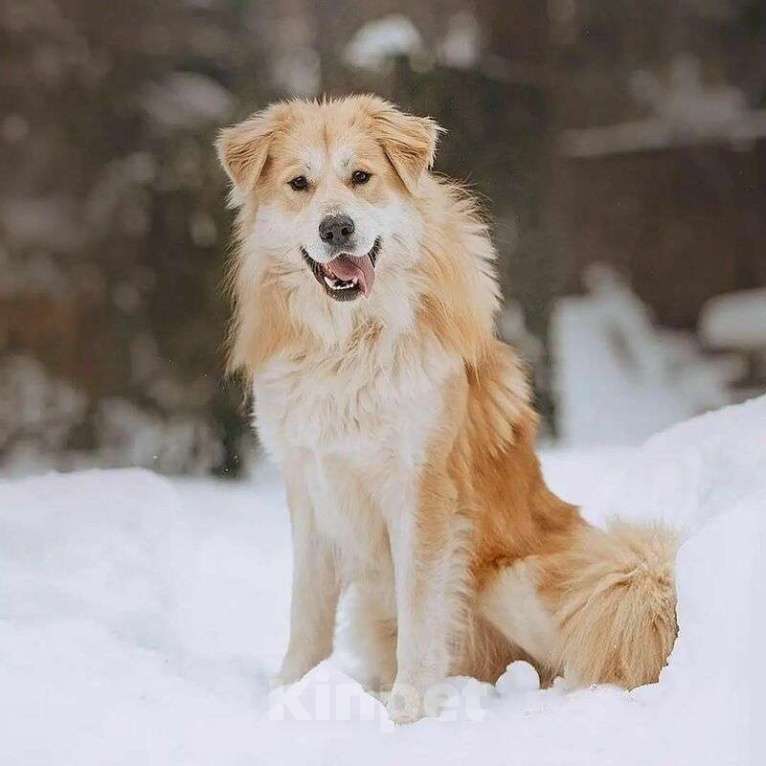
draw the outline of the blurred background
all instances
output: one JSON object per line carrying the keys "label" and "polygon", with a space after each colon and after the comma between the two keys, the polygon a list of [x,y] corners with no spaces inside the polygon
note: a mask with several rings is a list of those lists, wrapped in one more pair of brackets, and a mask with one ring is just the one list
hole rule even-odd
{"label": "blurred background", "polygon": [[493,223],[506,302],[499,331],[520,350],[532,367],[546,442],[583,447],[637,443],[674,421],[766,391],[766,7],[761,0],[443,0],[404,3],[391,0],[120,0],[0,0],[0,468],[9,474],[49,468],[142,465],[167,473],[237,476],[247,471],[257,453],[238,383],[224,381],[222,341],[229,311],[221,292],[232,213],[225,210],[225,180],[211,148],[217,130],[278,98],[374,91],[417,113],[432,115],[446,128],[436,169],[467,182],[483,199]]}

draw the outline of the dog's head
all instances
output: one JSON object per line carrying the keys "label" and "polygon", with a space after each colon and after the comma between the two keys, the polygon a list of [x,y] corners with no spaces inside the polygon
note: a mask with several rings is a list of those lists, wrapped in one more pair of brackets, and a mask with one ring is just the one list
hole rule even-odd
{"label": "dog's head", "polygon": [[242,207],[241,233],[251,257],[269,261],[286,287],[311,303],[319,295],[322,301],[350,302],[384,288],[386,270],[397,272],[409,264],[401,262],[416,257],[417,244],[409,241],[417,231],[417,201],[423,176],[433,162],[439,128],[431,119],[406,115],[378,97],[361,96],[323,103],[298,101],[276,104],[221,132],[217,145],[220,159],[231,179],[233,205]]}

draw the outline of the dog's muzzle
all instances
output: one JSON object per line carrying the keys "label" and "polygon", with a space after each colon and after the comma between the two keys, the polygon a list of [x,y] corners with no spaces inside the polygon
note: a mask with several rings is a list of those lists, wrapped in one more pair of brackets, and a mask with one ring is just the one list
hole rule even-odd
{"label": "dog's muzzle", "polygon": [[311,258],[305,248],[301,247],[301,254],[317,280],[323,287],[329,296],[338,301],[348,301],[356,299],[360,294],[369,297],[372,289],[375,277],[375,267],[382,245],[381,238],[377,237],[369,252],[362,256],[356,256],[341,252],[326,263],[321,263]]}

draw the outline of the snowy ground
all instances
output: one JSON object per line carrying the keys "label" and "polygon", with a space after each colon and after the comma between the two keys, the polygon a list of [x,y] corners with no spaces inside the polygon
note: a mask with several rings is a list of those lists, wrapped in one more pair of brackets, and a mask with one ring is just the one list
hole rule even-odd
{"label": "snowy ground", "polygon": [[553,487],[569,499],[585,503],[587,516],[596,522],[617,511],[632,518],[663,518],[681,527],[684,540],[678,559],[680,638],[659,683],[627,693],[607,686],[567,692],[559,686],[539,691],[527,668],[516,665],[495,688],[464,680],[453,681],[455,706],[436,719],[396,729],[387,724],[382,707],[362,694],[335,659],[317,668],[291,693],[269,693],[268,676],[275,670],[286,640],[289,584],[289,536],[282,489],[269,471],[242,485],[166,480],[139,470],[52,475],[0,483],[0,763],[4,766],[260,764],[496,764],[744,765],[763,763],[755,741],[766,715],[765,691],[758,674],[764,592],[763,547],[766,506],[766,398],[677,426],[638,450],[548,454],[545,468]]}

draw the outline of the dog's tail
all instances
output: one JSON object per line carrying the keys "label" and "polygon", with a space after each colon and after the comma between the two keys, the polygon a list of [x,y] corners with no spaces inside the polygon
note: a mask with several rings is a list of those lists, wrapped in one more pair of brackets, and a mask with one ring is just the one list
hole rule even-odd
{"label": "dog's tail", "polygon": [[553,676],[562,674],[570,684],[614,683],[629,688],[656,681],[672,649],[677,632],[674,572],[677,536],[664,526],[643,526],[614,521],[604,530],[583,523],[568,533],[566,542],[557,552],[529,557],[503,569],[481,594],[480,607],[482,615],[512,642],[521,647],[538,662],[540,669]]}
{"label": "dog's tail", "polygon": [[672,649],[677,632],[674,568],[678,542],[677,535],[666,527],[658,525],[636,525],[614,520],[605,530],[586,525],[577,530],[570,545],[560,552],[540,559],[538,593],[552,615],[558,628],[554,666],[561,669],[567,678],[579,684],[610,682],[629,688],[656,681]]}

